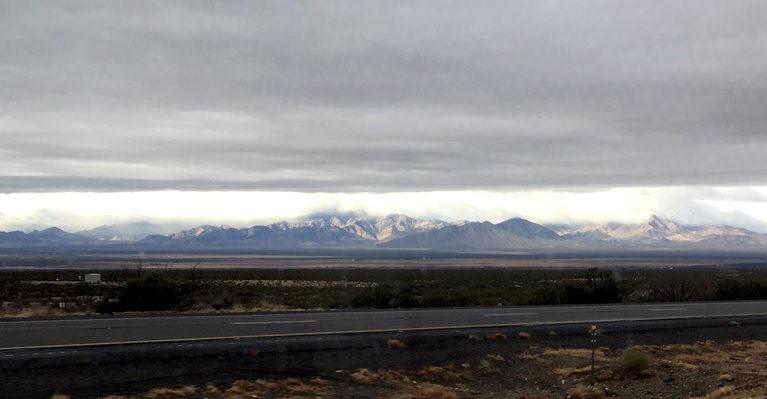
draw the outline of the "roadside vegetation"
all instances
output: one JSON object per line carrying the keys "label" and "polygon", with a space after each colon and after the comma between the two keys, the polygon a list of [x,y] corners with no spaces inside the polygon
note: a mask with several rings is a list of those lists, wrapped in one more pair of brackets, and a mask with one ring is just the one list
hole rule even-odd
{"label": "roadside vegetation", "polygon": [[94,284],[78,281],[86,271],[71,270],[23,271],[0,272],[0,315],[10,317],[136,312],[198,312],[326,309],[401,308],[607,303],[661,301],[734,300],[767,299],[767,271],[759,269],[690,269],[676,270],[645,268],[616,270],[590,269],[512,269],[506,268],[414,269],[291,269],[223,270],[143,268],[139,263],[133,267],[101,272],[103,283]]}

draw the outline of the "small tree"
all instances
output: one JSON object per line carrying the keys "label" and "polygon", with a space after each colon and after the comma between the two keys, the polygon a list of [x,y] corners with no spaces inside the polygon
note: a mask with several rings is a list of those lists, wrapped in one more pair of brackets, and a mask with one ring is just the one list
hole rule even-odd
{"label": "small tree", "polygon": [[614,277],[611,271],[601,271],[597,268],[588,268],[584,274],[585,283],[576,286],[570,285],[565,287],[566,302],[572,304],[595,303],[617,303],[622,301],[624,294]]}
{"label": "small tree", "polygon": [[201,280],[174,276],[167,272],[156,272],[144,273],[140,276],[128,278],[123,284],[114,285],[110,300],[101,307],[100,311],[107,313],[129,311],[152,311],[185,310],[191,308],[194,303],[193,296],[203,289]]}
{"label": "small tree", "polygon": [[701,290],[698,285],[694,283],[690,280],[685,278],[673,278],[664,281],[656,282],[650,290],[648,295],[650,300],[662,302],[680,302],[693,300],[701,294]]}

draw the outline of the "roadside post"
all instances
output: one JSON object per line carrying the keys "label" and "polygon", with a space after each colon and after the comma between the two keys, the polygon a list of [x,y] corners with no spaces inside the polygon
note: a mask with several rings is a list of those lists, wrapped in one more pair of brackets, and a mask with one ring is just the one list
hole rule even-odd
{"label": "roadside post", "polygon": [[590,340],[592,352],[591,357],[591,384],[594,385],[596,380],[595,373],[595,354],[597,339],[597,327],[594,325],[592,325],[590,331]]}

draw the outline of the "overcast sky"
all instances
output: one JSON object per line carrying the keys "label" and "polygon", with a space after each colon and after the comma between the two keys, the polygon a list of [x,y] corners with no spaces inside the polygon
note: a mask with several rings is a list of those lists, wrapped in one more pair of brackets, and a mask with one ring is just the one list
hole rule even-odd
{"label": "overcast sky", "polygon": [[641,220],[653,213],[687,223],[730,223],[767,232],[767,23],[766,1],[344,1],[21,1],[0,1],[0,187],[0,229],[26,229],[54,224],[74,229],[141,218],[236,224],[292,217],[317,210],[350,209],[374,213],[403,212],[414,216],[497,221],[516,215],[547,223],[590,219]]}

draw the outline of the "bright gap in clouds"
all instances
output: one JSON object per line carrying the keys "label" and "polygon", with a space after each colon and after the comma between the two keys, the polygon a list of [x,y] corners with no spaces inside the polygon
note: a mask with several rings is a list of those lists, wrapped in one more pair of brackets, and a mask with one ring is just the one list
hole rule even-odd
{"label": "bright gap in clouds", "polygon": [[431,218],[449,221],[462,220],[499,222],[512,217],[522,217],[541,224],[570,223],[575,224],[613,221],[634,223],[643,221],[653,214],[685,224],[729,224],[767,233],[767,188],[757,187],[731,188],[701,188],[677,187],[673,188],[619,188],[593,192],[553,191],[500,192],[484,191],[458,191],[378,193],[210,192],[166,191],[103,193],[17,193],[0,195],[0,231],[41,229],[56,226],[68,231],[89,229],[100,225],[140,221],[148,221],[188,228],[203,224],[225,224],[236,228],[285,220],[291,221],[315,212],[355,211],[376,215],[399,213],[422,219]]}

